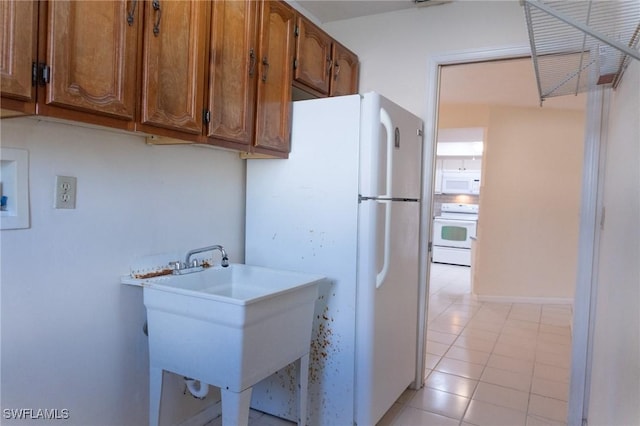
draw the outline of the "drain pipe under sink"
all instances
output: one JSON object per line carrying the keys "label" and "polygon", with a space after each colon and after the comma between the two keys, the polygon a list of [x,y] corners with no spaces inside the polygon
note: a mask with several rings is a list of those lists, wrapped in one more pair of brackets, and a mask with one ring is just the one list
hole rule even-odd
{"label": "drain pipe under sink", "polygon": [[184,379],[186,384],[187,388],[192,395],[197,398],[202,399],[206,397],[209,391],[209,385],[193,379],[185,377]]}

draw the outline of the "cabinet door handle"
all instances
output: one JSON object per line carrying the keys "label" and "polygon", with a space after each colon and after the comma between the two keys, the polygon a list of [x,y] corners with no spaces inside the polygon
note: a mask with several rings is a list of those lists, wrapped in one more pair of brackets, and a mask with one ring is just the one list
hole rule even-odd
{"label": "cabinet door handle", "polygon": [[340,73],[340,66],[338,62],[336,62],[334,66],[334,70],[335,70],[333,78],[334,78],[334,81],[337,81],[339,73]]}
{"label": "cabinet door handle", "polygon": [[131,6],[127,14],[127,21],[129,26],[132,26],[134,22],[135,15],[135,11],[137,4],[137,0],[133,0],[131,3]]}
{"label": "cabinet door handle", "polygon": [[268,58],[266,56],[262,58],[263,70],[262,81],[265,82],[267,81],[267,76],[269,68]]}
{"label": "cabinet door handle", "polygon": [[331,70],[333,63],[332,59],[331,59],[328,55],[326,59],[327,63],[327,67],[326,72],[327,76],[330,76],[331,74]]}
{"label": "cabinet door handle", "polygon": [[154,10],[156,13],[156,21],[153,28],[153,32],[154,36],[158,37],[160,30],[160,23],[162,12],[160,6],[160,1],[158,0],[153,0],[152,2],[152,6]]}
{"label": "cabinet door handle", "polygon": [[249,66],[249,76],[252,77],[254,76],[256,63],[256,56],[255,52],[253,48],[251,48],[249,54],[250,63]]}

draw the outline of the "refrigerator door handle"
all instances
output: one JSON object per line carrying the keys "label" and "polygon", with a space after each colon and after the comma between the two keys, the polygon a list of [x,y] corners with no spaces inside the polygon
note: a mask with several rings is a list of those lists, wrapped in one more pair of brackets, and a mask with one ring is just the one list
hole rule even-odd
{"label": "refrigerator door handle", "polygon": [[387,154],[386,163],[386,188],[384,197],[392,197],[393,158],[394,136],[395,136],[394,127],[390,116],[386,110],[381,107],[380,110],[380,121],[386,131]]}
{"label": "refrigerator door handle", "polygon": [[[393,157],[394,138],[395,134],[391,117],[385,109],[380,107],[380,122],[386,131],[387,156],[386,161],[386,183],[385,194],[380,196],[391,199],[392,195]],[[390,236],[391,218],[391,200],[380,200],[377,202],[385,204],[385,216],[383,238],[384,238],[383,249],[383,263],[382,268],[378,273],[376,277],[376,288],[379,289],[384,282],[388,273],[390,254],[390,244],[391,240]]]}
{"label": "refrigerator door handle", "polygon": [[377,273],[376,278],[376,289],[379,289],[385,281],[389,269],[390,249],[391,238],[390,234],[391,224],[391,218],[392,200],[379,200],[376,202],[380,203],[385,204],[385,210],[384,231],[383,236],[384,240],[383,247],[383,262],[382,269]]}

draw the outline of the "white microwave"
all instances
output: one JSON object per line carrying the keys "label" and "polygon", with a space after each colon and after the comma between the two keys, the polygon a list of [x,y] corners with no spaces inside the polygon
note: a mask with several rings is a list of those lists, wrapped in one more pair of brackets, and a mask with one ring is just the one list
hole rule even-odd
{"label": "white microwave", "polygon": [[481,175],[480,171],[450,171],[444,170],[442,173],[442,194],[479,194],[480,190],[480,181]]}

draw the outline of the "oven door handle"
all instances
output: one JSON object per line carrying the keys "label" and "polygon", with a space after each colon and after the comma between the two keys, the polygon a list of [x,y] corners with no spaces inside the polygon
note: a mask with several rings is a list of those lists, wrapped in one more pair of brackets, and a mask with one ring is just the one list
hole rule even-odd
{"label": "oven door handle", "polygon": [[435,218],[434,220],[434,224],[438,225],[451,226],[456,226],[460,227],[471,226],[477,224],[477,221],[458,219]]}

